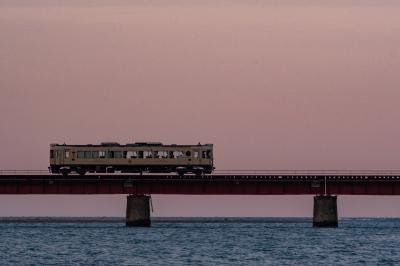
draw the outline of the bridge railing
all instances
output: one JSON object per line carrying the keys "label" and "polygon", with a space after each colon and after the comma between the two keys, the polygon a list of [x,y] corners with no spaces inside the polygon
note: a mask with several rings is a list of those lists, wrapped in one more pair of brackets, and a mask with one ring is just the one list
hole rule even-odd
{"label": "bridge railing", "polygon": [[361,176],[382,176],[386,175],[389,176],[400,175],[400,170],[287,170],[282,170],[215,170],[213,174],[220,175],[266,175],[301,176]]}
{"label": "bridge railing", "polygon": [[0,168],[0,175],[46,175],[50,174],[49,171],[50,170],[1,170]]}
{"label": "bridge railing", "polygon": [[[279,170],[239,170],[224,169],[220,170],[215,170],[212,175],[248,175],[281,176],[400,176],[400,170],[285,170],[287,169]],[[18,169],[14,170],[0,170],[0,175],[47,175],[52,174],[47,170],[22,170]],[[121,173],[116,172],[109,175],[131,175],[128,173]],[[151,173],[151,175],[165,175],[163,174]],[[167,175],[175,175],[173,173]],[[91,175],[88,172],[87,175]]]}

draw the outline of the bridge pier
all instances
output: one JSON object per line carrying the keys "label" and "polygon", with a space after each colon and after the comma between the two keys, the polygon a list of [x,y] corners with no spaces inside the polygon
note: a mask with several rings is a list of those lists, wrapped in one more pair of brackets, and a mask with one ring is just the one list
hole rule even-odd
{"label": "bridge pier", "polygon": [[135,226],[148,227],[151,225],[150,214],[150,196],[144,195],[128,195],[127,197],[126,220],[126,226]]}
{"label": "bridge pier", "polygon": [[337,196],[325,195],[319,195],[314,197],[313,222],[313,227],[337,227],[338,225],[337,201]]}

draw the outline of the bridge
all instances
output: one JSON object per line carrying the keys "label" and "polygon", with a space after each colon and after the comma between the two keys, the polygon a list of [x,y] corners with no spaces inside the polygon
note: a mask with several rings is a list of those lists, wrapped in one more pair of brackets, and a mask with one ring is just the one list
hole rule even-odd
{"label": "bridge", "polygon": [[66,176],[49,174],[48,171],[36,170],[0,170],[0,194],[128,194],[127,215],[127,225],[150,225],[149,194],[215,195],[314,195],[314,226],[337,226],[337,197],[332,195],[400,195],[400,171],[305,171],[283,170],[268,171],[230,170],[217,171],[213,174],[200,176],[192,175],[179,176],[175,174],[104,174],[70,175]]}

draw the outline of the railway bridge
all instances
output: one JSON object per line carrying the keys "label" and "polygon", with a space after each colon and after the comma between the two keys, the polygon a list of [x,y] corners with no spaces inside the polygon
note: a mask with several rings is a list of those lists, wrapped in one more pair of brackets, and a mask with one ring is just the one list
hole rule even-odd
{"label": "railway bridge", "polygon": [[50,174],[46,171],[36,170],[0,170],[0,194],[127,194],[126,225],[131,226],[150,226],[150,194],[214,195],[314,195],[313,226],[338,226],[337,201],[337,195],[400,195],[400,171],[307,171],[281,170],[267,171],[231,170],[217,171],[213,174],[200,176],[192,175],[179,176],[175,174],[104,174],[70,175],[66,176]]}

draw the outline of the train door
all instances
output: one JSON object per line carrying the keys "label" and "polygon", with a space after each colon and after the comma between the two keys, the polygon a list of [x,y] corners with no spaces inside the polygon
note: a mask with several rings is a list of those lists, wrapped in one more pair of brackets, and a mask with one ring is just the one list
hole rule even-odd
{"label": "train door", "polygon": [[62,161],[63,159],[63,164],[68,164],[66,165],[70,164],[70,159],[71,153],[69,149],[65,149],[67,150],[63,150],[63,154]]}
{"label": "train door", "polygon": [[[187,166],[193,165],[192,158],[193,154],[191,153],[194,152],[190,150],[186,150],[181,153],[183,153],[183,157],[186,162]],[[190,167],[189,168],[190,170]]]}
{"label": "train door", "polygon": [[202,160],[201,159],[201,154],[200,149],[193,149],[193,164],[201,164]]}
{"label": "train door", "polygon": [[55,150],[55,163],[58,165],[63,165],[64,163],[64,150],[60,149],[56,149],[58,150]]}

